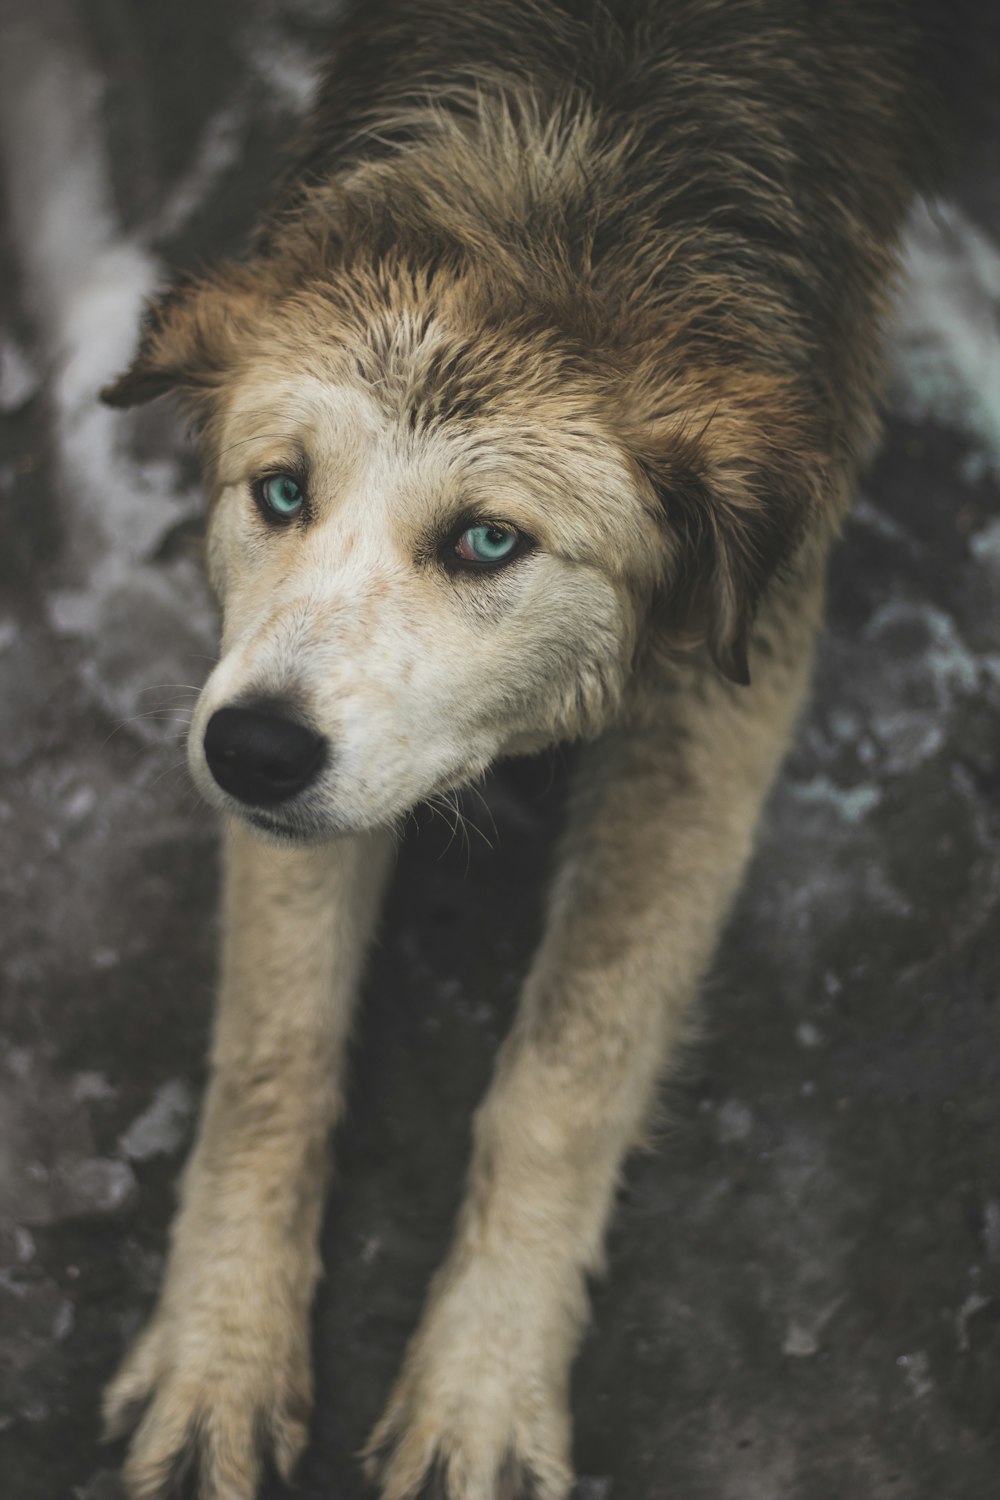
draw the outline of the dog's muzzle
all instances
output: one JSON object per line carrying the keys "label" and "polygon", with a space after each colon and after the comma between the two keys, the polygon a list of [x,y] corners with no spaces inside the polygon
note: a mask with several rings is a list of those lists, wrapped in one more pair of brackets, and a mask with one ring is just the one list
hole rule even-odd
{"label": "dog's muzzle", "polygon": [[261,703],[251,706],[237,706],[218,709],[209,720],[203,740],[204,756],[214,779],[223,791],[249,806],[268,807],[290,800],[313,782],[327,760],[327,741],[307,726],[288,716],[287,706],[280,703]]}

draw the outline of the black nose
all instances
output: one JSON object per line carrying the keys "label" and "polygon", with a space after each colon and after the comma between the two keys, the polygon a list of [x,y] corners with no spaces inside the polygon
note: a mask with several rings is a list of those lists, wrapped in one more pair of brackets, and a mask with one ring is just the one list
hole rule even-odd
{"label": "black nose", "polygon": [[216,711],[209,720],[204,737],[204,753],[213,777],[224,791],[250,806],[271,806],[291,798],[312,782],[323,765],[326,754],[326,740],[311,729],[288,717],[286,705],[275,703],[249,707],[228,707]]}

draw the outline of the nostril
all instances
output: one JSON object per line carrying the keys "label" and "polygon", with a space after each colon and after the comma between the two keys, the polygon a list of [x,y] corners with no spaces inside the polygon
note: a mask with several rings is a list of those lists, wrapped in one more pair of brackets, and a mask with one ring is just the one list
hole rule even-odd
{"label": "nostril", "polygon": [[223,790],[249,805],[261,806],[273,805],[297,794],[313,781],[326,760],[327,741],[310,727],[289,716],[286,706],[279,703],[250,707],[228,707],[215,711],[206,728],[203,743],[206,760],[213,777]]}

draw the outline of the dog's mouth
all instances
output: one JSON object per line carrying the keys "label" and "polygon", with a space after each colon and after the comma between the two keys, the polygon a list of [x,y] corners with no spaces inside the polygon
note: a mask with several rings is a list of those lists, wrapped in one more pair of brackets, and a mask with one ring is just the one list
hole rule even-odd
{"label": "dog's mouth", "polygon": [[255,809],[240,807],[239,816],[259,830],[283,841],[302,842],[303,834],[296,826]]}
{"label": "dog's mouth", "polygon": [[229,801],[226,810],[246,823],[266,841],[288,846],[305,846],[322,844],[359,830],[337,820],[301,811],[296,815],[291,810],[281,815]]}

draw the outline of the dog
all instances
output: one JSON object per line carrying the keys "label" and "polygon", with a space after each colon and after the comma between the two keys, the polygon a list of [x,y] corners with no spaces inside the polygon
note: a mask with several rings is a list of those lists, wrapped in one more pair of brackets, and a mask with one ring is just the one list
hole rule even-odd
{"label": "dog", "polygon": [[881,341],[905,211],[938,170],[942,117],[918,17],[900,0],[809,6],[790,0],[372,0],[349,8],[311,120],[245,259],[181,281],[149,309],[135,362],[102,396],[121,408],[170,393],[196,428],[210,498],[206,559],[223,618],[221,656],[201,695],[188,738],[191,776],[225,826],[221,989],[208,1088],[157,1307],[104,1396],[108,1433],[134,1432],[124,1474],[134,1500],[162,1498],[191,1463],[204,1500],[255,1494],[266,1458],[288,1479],[306,1442],[311,1396],[308,1335],[329,1135],[343,1107],[343,1054],[368,941],[391,866],[394,830],[415,804],[474,782],[496,759],[579,741],[579,762],[543,939],[476,1122],[468,1184],[451,1245],[363,1463],[384,1500],[411,1498],[435,1474],[449,1500],[481,1500],[522,1490],[561,1500],[572,1484],[568,1380],[622,1162],[642,1131],[750,852],[756,822],[807,691],[827,556],[878,428]]}

